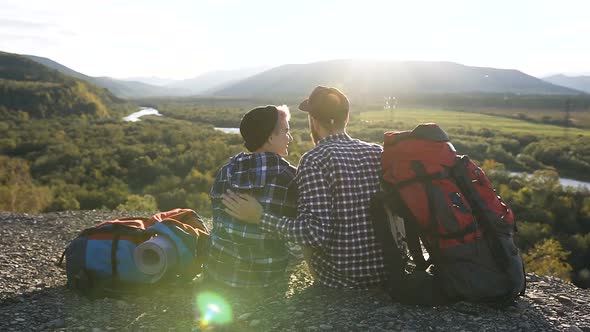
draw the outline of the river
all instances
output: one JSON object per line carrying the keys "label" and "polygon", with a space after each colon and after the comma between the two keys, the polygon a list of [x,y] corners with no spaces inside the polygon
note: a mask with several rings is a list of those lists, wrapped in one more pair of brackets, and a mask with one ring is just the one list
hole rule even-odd
{"label": "river", "polygon": [[220,127],[216,127],[213,129],[220,131],[221,131],[228,134],[240,134],[240,129],[238,128],[230,128]]}
{"label": "river", "polygon": [[[590,183],[573,179],[563,178],[560,177],[559,180],[560,184],[565,187],[581,188],[585,188],[590,191]],[[524,174],[528,177],[532,176],[532,174],[515,172],[510,172],[510,175],[514,176],[518,175],[522,175]]]}
{"label": "river", "polygon": [[[123,118],[124,121],[135,122],[140,121],[139,117],[150,115],[162,116],[162,114],[156,109],[148,107],[140,107],[138,111],[131,114]],[[216,127],[213,129],[229,134],[240,134],[239,128],[221,127]]]}
{"label": "river", "polygon": [[162,116],[162,114],[156,109],[148,107],[140,107],[138,111],[131,114],[130,115],[123,118],[124,121],[135,122],[140,121],[140,117],[147,115],[151,115]]}

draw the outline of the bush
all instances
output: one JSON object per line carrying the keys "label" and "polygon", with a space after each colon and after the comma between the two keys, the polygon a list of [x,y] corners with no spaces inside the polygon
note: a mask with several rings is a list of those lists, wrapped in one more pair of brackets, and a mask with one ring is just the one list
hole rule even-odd
{"label": "bush", "polygon": [[42,212],[51,203],[52,197],[51,190],[47,187],[43,187],[35,186],[31,177],[29,163],[21,159],[14,159],[0,155],[0,210],[18,212],[24,212],[35,213]]}
{"label": "bush", "polygon": [[124,204],[120,204],[117,208],[117,210],[122,211],[138,211],[145,212],[154,213],[158,211],[156,199],[152,196],[147,194],[142,196],[133,194],[128,196],[126,201]]}
{"label": "bush", "polygon": [[572,266],[567,261],[570,252],[563,249],[562,245],[556,239],[547,239],[540,243],[538,243],[530,250],[523,255],[523,260],[528,271],[537,273],[537,274],[557,277],[561,279],[569,281],[571,280],[570,276],[572,271]]}
{"label": "bush", "polygon": [[76,198],[71,194],[68,194],[55,197],[51,205],[47,209],[47,211],[57,211],[80,210],[80,204]]}
{"label": "bush", "polygon": [[537,243],[541,241],[550,237],[552,233],[551,225],[535,222],[522,222],[518,224],[518,231],[516,234],[516,241],[518,245],[521,250],[526,251],[533,247]]}

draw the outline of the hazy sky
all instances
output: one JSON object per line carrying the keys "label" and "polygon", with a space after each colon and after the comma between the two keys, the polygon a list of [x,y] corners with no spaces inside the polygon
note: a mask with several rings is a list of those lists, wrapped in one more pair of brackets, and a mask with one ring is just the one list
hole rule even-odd
{"label": "hazy sky", "polygon": [[469,65],[517,69],[536,76],[562,72],[571,73],[590,73],[590,1],[494,0],[434,1],[346,1],[298,0],[294,1],[230,0],[99,0],[0,0],[0,51],[47,57],[82,73],[93,76],[131,77],[136,76],[156,76],[170,78],[188,78],[212,70],[354,58],[371,59],[451,61]]}

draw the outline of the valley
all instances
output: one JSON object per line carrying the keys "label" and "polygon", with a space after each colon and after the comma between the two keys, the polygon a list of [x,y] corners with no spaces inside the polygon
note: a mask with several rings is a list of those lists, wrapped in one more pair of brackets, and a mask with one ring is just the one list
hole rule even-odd
{"label": "valley", "polygon": [[[590,256],[590,192],[560,186],[559,177],[590,182],[590,96],[581,92],[549,84],[517,72],[467,68],[452,64],[444,64],[444,68],[460,68],[467,82],[479,81],[481,71],[519,78],[520,88],[511,91],[514,80],[501,81],[480,88],[496,92],[467,92],[458,82],[440,94],[420,86],[445,86],[445,81],[436,81],[436,75],[424,74],[432,83],[408,84],[422,92],[410,91],[395,93],[395,105],[385,106],[384,99],[391,100],[394,82],[364,81],[336,75],[341,68],[330,62],[323,72],[317,63],[309,65],[319,71],[312,76],[306,68],[281,67],[269,70],[225,88],[222,93],[204,96],[124,98],[94,83],[64,73],[18,55],[0,52],[0,210],[29,213],[79,210],[138,211],[154,212],[180,207],[193,208],[206,218],[212,216],[208,192],[218,171],[232,155],[245,150],[240,135],[225,133],[215,128],[237,128],[243,114],[255,106],[269,104],[287,104],[292,111],[291,125],[294,141],[289,146],[289,161],[296,166],[302,155],[313,147],[309,134],[307,114],[297,111],[298,102],[318,83],[333,84],[350,90],[351,114],[347,131],[351,136],[381,144],[384,131],[411,129],[421,122],[436,122],[447,131],[457,152],[470,155],[488,173],[498,193],[511,205],[519,220],[518,244],[526,255],[546,254],[553,269],[551,273],[582,287],[590,287],[590,271],[587,266]],[[156,109],[162,116],[147,115],[136,122],[122,120],[141,107]],[[515,175],[510,172],[531,173],[530,177]],[[520,94],[527,89],[539,94]],[[321,75],[327,81],[317,81]]]}

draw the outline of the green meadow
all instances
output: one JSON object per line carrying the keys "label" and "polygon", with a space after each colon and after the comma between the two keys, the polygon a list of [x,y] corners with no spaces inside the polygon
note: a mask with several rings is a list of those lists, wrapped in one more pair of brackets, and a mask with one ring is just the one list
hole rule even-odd
{"label": "green meadow", "polygon": [[[567,137],[582,136],[590,136],[590,130],[586,130],[577,128],[567,128],[560,126],[530,122],[498,115],[493,115],[438,109],[406,108],[399,108],[394,110],[389,110],[367,111],[359,114],[360,121],[370,126],[381,126],[395,130],[403,130],[410,129],[420,123],[429,122],[434,122],[438,124],[446,130],[454,130],[477,131],[482,129],[486,129],[498,133],[518,133],[519,135],[528,134],[539,136]],[[387,127],[390,123],[395,127]]]}

